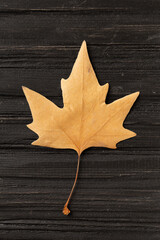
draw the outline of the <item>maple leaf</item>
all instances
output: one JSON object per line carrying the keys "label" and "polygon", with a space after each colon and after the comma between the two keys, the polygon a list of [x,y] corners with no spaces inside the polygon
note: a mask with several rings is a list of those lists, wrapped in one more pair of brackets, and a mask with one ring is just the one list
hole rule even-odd
{"label": "maple leaf", "polygon": [[86,43],[84,40],[81,47],[71,73],[68,79],[61,79],[61,85],[64,105],[63,108],[59,108],[52,102],[40,94],[25,87],[22,87],[32,112],[33,122],[27,126],[39,136],[38,140],[35,141],[31,144],[54,148],[65,148],[74,149],[78,155],[78,160],[76,176],[69,198],[64,206],[63,213],[68,216],[69,212],[68,205],[77,180],[81,153],[86,149],[90,147],[103,147],[115,149],[118,142],[136,136],[135,133],[123,127],[123,123],[129,111],[139,94],[138,92],[128,95],[110,104],[106,104],[105,101],[109,86],[108,83],[102,86],[99,84],[89,58]]}

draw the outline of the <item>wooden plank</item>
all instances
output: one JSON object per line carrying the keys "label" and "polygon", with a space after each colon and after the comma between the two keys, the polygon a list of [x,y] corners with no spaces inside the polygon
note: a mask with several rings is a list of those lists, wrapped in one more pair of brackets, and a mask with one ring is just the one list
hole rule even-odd
{"label": "wooden plank", "polygon": [[[75,45],[63,46],[58,45],[46,46],[41,45],[39,46],[6,46],[0,47],[0,68],[14,68],[41,69],[49,68],[51,69],[54,67],[65,69],[69,66],[72,66],[74,61],[76,58],[82,42]],[[105,69],[113,69],[118,70],[121,68],[124,70],[134,70],[132,69],[141,70],[159,70],[159,63],[158,58],[160,54],[160,45],[148,45],[144,43],[139,45],[133,44],[134,45],[124,44],[106,44],[104,47],[103,43],[98,46],[96,44],[92,44],[92,42],[88,42],[88,49],[90,57],[92,62],[98,65],[101,70],[105,65]],[[151,67],[148,69],[149,65]]]}
{"label": "wooden plank", "polygon": [[[160,104],[159,97],[150,97],[150,96],[146,98],[144,96],[140,96],[139,98],[133,107],[127,118],[125,122],[126,125],[131,124],[151,125],[153,126],[154,125],[158,127],[160,123],[160,118],[159,114]],[[2,97],[4,96],[0,97],[0,122],[6,124],[6,123],[13,124],[27,124],[32,121],[31,113],[27,102],[25,97]],[[54,102],[57,106],[61,107],[63,106],[62,99],[63,98],[53,98],[49,97],[50,100]],[[113,100],[123,96],[124,95],[114,95],[114,97],[110,94],[109,94],[107,102],[112,102]]]}
{"label": "wooden plank", "polygon": [[[0,94],[4,96],[5,95],[23,96],[23,92],[21,90],[21,86],[24,85],[33,89],[47,96],[61,96],[60,81],[62,77],[66,78],[69,76],[80,46],[78,47],[58,47],[50,47],[16,48],[17,47],[0,49],[0,75],[1,83]],[[160,53],[160,48],[155,46],[150,47],[144,46],[125,46],[115,45],[106,47],[102,46],[90,46],[90,43],[88,47],[91,59],[100,84],[110,83],[110,89],[111,96],[113,95],[128,94],[135,91],[140,90],[143,96],[159,96],[160,90],[160,85],[159,81],[160,73],[159,69],[160,65],[159,57]]]}
{"label": "wooden plank", "polygon": [[[53,221],[51,225],[54,225],[54,220],[58,222],[59,219],[59,225],[64,220],[70,224],[71,222],[74,227],[73,220],[76,226],[79,221],[85,220],[86,215],[89,222],[94,221],[101,222],[106,222],[106,218],[110,220],[108,222],[115,222],[113,218],[117,219],[121,222],[128,222],[132,219],[134,222],[137,221],[137,227],[140,222],[144,221],[144,223],[148,223],[148,230],[150,229],[149,226],[150,221],[154,221],[153,224],[155,223],[157,227],[157,232],[159,224],[158,219],[159,209],[155,207],[153,211],[155,218],[153,216],[152,212],[148,209],[140,209],[137,205],[138,211],[136,212],[132,209],[129,213],[129,209],[124,209],[124,205],[122,212],[120,208],[115,211],[115,209],[104,207],[102,211],[95,208],[95,213],[93,204],[90,205],[91,207],[87,209],[88,204],[86,204],[86,209],[83,203],[84,212],[79,210],[80,204],[79,205],[75,203],[73,208],[78,211],[74,211],[72,215],[69,219],[63,219],[60,207],[61,208],[64,205],[52,203],[50,207],[40,203],[38,204],[34,204],[27,207],[25,204],[17,206],[10,206],[8,210],[6,206],[1,206],[1,210],[2,214],[0,217],[1,221],[3,216],[5,222],[9,221],[15,223],[16,221],[20,223],[25,217],[26,225],[28,225],[30,221],[32,223],[37,221],[37,227],[39,227],[39,232],[41,225],[41,221],[43,221],[44,217],[48,219],[46,220]],[[17,218],[14,217],[16,210],[17,212]],[[99,217],[96,217],[97,212],[99,215]],[[138,217],[142,216],[140,221]],[[143,231],[140,227],[140,229],[143,234]],[[55,210],[58,208],[58,211]],[[91,199],[89,202],[91,203]],[[106,231],[108,230],[106,227]],[[135,219],[138,218],[138,222],[137,219]],[[132,206],[133,208],[133,203]]]}
{"label": "wooden plank", "polygon": [[[120,146],[132,148],[132,149],[137,148],[159,148],[160,146],[159,137],[160,134],[158,130],[159,130],[159,125],[146,125],[136,124],[132,123],[134,124],[127,124],[126,127],[131,130],[137,133],[138,134],[136,138],[133,138],[122,142],[118,144]],[[16,124],[10,123],[12,124],[1,124],[0,134],[1,136],[0,141],[0,145],[11,145],[19,145],[21,146],[30,145],[31,142],[37,139],[37,135],[30,130],[24,125],[26,124],[20,124],[14,123]]]}
{"label": "wooden plank", "polygon": [[160,44],[160,40],[159,36],[160,26],[159,17],[155,15],[149,18],[144,15],[123,14],[121,15],[112,13],[99,15],[98,13],[93,15],[83,14],[78,14],[57,13],[51,12],[49,13],[41,13],[19,14],[15,14],[1,13],[0,24],[0,46],[33,46],[64,45],[62,46],[71,45],[80,45],[84,38],[89,43],[98,45],[115,44]]}
{"label": "wooden plank", "polygon": [[[92,239],[94,238],[96,240],[102,239],[106,237],[112,238],[113,240],[117,240],[117,235],[120,235],[119,231],[124,240],[126,240],[130,238],[130,240],[138,239],[139,240],[143,237],[147,240],[153,239],[154,240],[159,240],[159,232],[154,229],[150,228],[148,230],[147,226],[145,226],[140,229],[134,228],[127,229],[127,231],[125,231],[125,227],[121,228],[116,226],[116,223],[113,231],[111,226],[108,230],[105,226],[103,231],[93,231],[95,225],[93,225],[90,229],[90,231],[85,230],[81,231],[75,230],[72,226],[72,232],[70,226],[67,231],[53,231],[48,229],[44,230],[37,230],[39,229],[32,230],[28,228],[29,229],[24,229],[18,230],[20,229],[12,230],[14,229],[14,225],[10,227],[8,232],[5,228],[1,232],[1,236],[4,237],[7,235],[9,240],[12,240],[13,234],[15,237],[15,239],[22,240],[41,240],[46,239],[44,240],[49,240],[56,237],[58,239],[66,240],[66,237],[71,240],[75,238],[76,235],[78,240],[84,239],[87,235],[87,239],[91,240]],[[86,222],[85,221],[83,224],[82,222],[83,228],[86,224]],[[130,237],[130,233],[128,232],[133,232]]]}
{"label": "wooden plank", "polygon": [[42,0],[36,1],[38,0],[27,0],[29,1],[21,0],[14,1],[10,0],[2,0],[0,6],[2,11],[6,10],[7,11],[23,11],[27,10],[36,11],[76,11],[80,10],[85,11],[89,10],[89,11],[93,10],[98,11],[98,10],[109,11],[130,11],[132,12],[137,11],[142,13],[143,12],[150,12],[154,13],[159,11],[159,1],[157,0],[147,0],[149,1],[141,0],[142,1],[135,0],[131,0],[128,2],[127,0],[117,1],[119,0],[107,1],[100,0],[98,1],[94,0],[88,1],[79,0],[69,1],[66,2],[62,0],[45,0],[45,2]]}
{"label": "wooden plank", "polygon": [[[117,188],[117,184],[111,181],[119,181],[119,179],[123,179],[123,184],[119,183],[118,185],[126,189],[130,188],[133,191],[136,185],[136,189],[147,188],[154,189],[155,186],[151,186],[152,182],[149,185],[137,184],[140,178],[147,183],[153,179],[157,180],[156,185],[158,188],[160,165],[160,159],[159,157],[160,153],[158,148],[152,149],[147,148],[141,149],[136,149],[121,147],[119,147],[115,150],[100,148],[92,148],[85,151],[81,156],[80,175],[79,174],[80,179],[92,180],[93,179],[108,179],[107,186],[111,189],[112,187]],[[19,149],[13,148],[7,151],[5,149],[0,149],[1,166],[0,171],[1,183],[3,188],[3,194],[9,188],[5,187],[5,182],[12,181],[21,183],[20,180],[24,177],[27,185],[27,178],[33,179],[28,181],[32,182],[35,179],[36,184],[39,184],[39,187],[42,186],[42,191],[45,191],[45,181],[47,181],[48,187],[55,187],[56,192],[56,181],[65,180],[68,187],[71,181],[73,181],[75,174],[77,162],[77,154],[72,150],[61,150],[42,148],[35,148],[33,147],[29,149]],[[93,180],[91,189],[99,188],[98,186],[93,184]],[[48,183],[49,179],[55,179],[55,184],[52,182]],[[91,186],[84,185],[88,190]],[[13,186],[14,190],[19,191],[18,189]],[[125,179],[130,178],[130,183]],[[31,186],[28,184],[28,191]],[[12,178],[12,180],[6,179],[4,178]]]}

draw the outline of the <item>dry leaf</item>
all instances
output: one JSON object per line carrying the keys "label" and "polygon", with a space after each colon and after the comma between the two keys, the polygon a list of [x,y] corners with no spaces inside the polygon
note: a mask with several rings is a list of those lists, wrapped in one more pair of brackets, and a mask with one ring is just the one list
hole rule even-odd
{"label": "dry leaf", "polygon": [[123,122],[139,94],[139,92],[134,93],[124,97],[110,104],[106,104],[105,101],[109,86],[108,83],[102,86],[100,86],[90,62],[85,40],[82,45],[68,80],[62,79],[61,82],[63,97],[64,108],[60,108],[43,96],[25,87],[23,89],[31,110],[33,119],[33,123],[26,125],[40,137],[31,144],[54,148],[65,148],[74,149],[78,155],[78,161],[76,177],[69,197],[62,212],[67,215],[69,214],[68,204],[75,186],[78,174],[80,158],[81,153],[86,149],[90,147],[103,147],[115,149],[118,142],[136,136],[134,132],[128,130],[123,127]]}

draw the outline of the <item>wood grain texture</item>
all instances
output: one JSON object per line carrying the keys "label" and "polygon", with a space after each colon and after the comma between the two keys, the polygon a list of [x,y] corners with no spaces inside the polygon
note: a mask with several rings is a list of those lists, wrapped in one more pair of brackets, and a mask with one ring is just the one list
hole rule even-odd
{"label": "wood grain texture", "polygon": [[99,10],[108,11],[114,11],[114,12],[118,11],[122,12],[123,11],[132,11],[132,14],[135,10],[136,11],[140,13],[146,13],[151,12],[151,14],[156,13],[154,12],[159,12],[159,0],[150,0],[146,1],[144,0],[138,1],[140,0],[131,0],[128,2],[127,0],[117,1],[119,0],[108,1],[98,0],[100,1],[92,0],[72,0],[68,1],[60,0],[46,0],[45,2],[42,0],[19,0],[15,1],[9,0],[2,0],[1,3],[1,11],[22,11],[26,10],[35,11],[76,11],[82,10],[80,11],[87,11],[88,9],[89,13],[91,10],[95,11]]}
{"label": "wood grain texture", "polygon": [[[76,239],[99,240],[103,239],[118,240],[160,240],[160,111],[160,0],[136,0],[89,1],[77,0],[66,1],[60,0],[30,0],[26,1],[22,0],[1,0],[0,5],[0,162],[0,240],[31,240]],[[77,160],[76,152],[69,150],[60,150],[31,146],[30,143],[38,137],[25,126],[31,122],[31,114],[21,88],[24,85],[44,95],[54,102],[59,106],[63,105],[60,83],[61,78],[68,78],[81,43],[84,39],[88,42],[89,54],[100,84],[109,82],[110,88],[107,102],[111,102],[127,94],[140,90],[141,94],[125,122],[125,126],[137,133],[137,137],[120,143],[117,150],[98,148],[92,148],[85,151],[82,155],[82,160],[80,166],[80,173],[77,185],[70,207],[72,214],[66,218],[61,212],[70,191],[75,175]]]}

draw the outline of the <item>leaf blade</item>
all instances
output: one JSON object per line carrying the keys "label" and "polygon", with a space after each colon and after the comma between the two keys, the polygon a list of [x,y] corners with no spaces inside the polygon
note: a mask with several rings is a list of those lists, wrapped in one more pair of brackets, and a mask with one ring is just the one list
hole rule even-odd
{"label": "leaf blade", "polygon": [[139,92],[134,93],[117,100],[110,104],[106,104],[105,101],[109,86],[107,83],[102,86],[99,84],[89,58],[86,43],[84,40],[79,52],[70,75],[68,79],[61,79],[61,85],[63,97],[64,107],[60,108],[43,96],[27,88],[23,88],[26,97],[32,113],[33,122],[27,126],[33,131],[37,133],[39,137],[39,139],[32,143],[35,145],[46,146],[56,148],[70,148],[76,150],[79,156],[86,148],[94,146],[99,147],[101,146],[111,148],[116,148],[116,144],[120,141],[133,137],[137,134],[124,128],[123,123],[131,108],[138,96]]}

